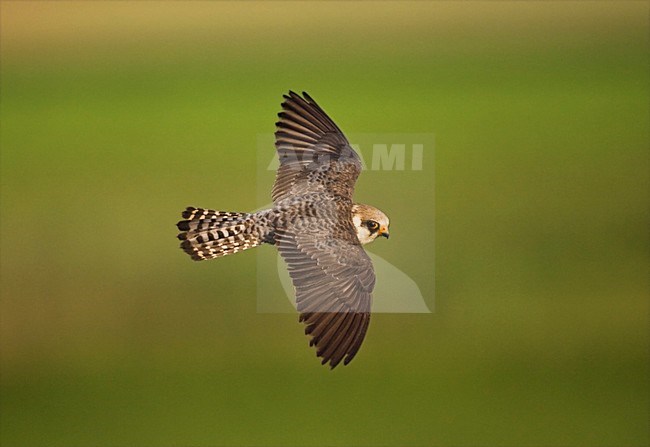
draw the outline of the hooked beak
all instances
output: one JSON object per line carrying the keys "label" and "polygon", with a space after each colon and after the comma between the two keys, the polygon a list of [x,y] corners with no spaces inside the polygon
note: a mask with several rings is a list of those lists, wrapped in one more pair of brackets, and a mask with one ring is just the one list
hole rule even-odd
{"label": "hooked beak", "polygon": [[388,239],[389,239],[389,232],[387,228],[383,227],[380,230],[379,235],[384,237]]}

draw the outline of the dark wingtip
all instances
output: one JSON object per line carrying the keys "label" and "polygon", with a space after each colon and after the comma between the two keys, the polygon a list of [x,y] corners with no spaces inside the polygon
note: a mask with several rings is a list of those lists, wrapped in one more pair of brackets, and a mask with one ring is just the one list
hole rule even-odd
{"label": "dark wingtip", "polygon": [[182,231],[187,231],[190,229],[189,226],[189,221],[185,220],[181,221],[179,221],[176,225],[179,230]]}
{"label": "dark wingtip", "polygon": [[287,100],[296,100],[294,99],[301,97],[292,90],[289,90],[288,94],[283,94],[283,98],[284,98]]}

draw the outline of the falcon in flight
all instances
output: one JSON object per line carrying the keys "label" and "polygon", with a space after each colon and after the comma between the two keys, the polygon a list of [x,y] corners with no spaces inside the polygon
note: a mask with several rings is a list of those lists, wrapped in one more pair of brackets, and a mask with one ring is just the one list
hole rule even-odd
{"label": "falcon in flight", "polygon": [[251,213],[228,212],[189,207],[182,213],[183,220],[177,223],[182,249],[197,261],[225,256],[266,243],[276,246],[287,265],[295,290],[299,320],[306,324],[305,333],[311,337],[309,346],[315,346],[322,363],[334,368],[342,361],[346,365],[354,358],[364,339],[369,323],[375,276],[372,264],[362,245],[373,241],[379,236],[389,237],[389,219],[383,212],[372,206],[353,202],[354,185],[361,171],[361,160],[338,127],[309,95],[290,92],[284,98],[275,135],[275,144],[280,162],[272,192],[273,208]]}

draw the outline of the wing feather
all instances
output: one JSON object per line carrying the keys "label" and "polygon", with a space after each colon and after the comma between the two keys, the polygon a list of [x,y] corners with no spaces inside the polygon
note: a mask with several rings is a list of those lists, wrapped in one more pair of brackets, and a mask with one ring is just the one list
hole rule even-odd
{"label": "wing feather", "polygon": [[[318,222],[320,231],[306,229],[305,217],[295,220],[276,234],[276,242],[279,251],[286,263],[296,291],[296,303],[300,316],[300,321],[306,324],[305,333],[311,336],[310,345],[315,346],[323,364],[328,363],[334,369],[342,360],[346,365],[355,356],[363,340],[370,320],[371,294],[374,287],[375,277],[371,261],[357,241],[336,236],[340,233],[347,234],[342,230],[332,231],[337,225],[330,222]],[[350,221],[338,225],[352,225]],[[321,207],[327,209],[326,204]]]}
{"label": "wing feather", "polygon": [[[290,91],[284,98],[275,135],[277,151],[280,163],[272,193],[273,202],[295,203],[301,196],[306,199],[300,202],[300,212],[282,228],[276,230],[275,241],[279,251],[286,263],[296,291],[296,304],[311,345],[316,347],[317,356],[334,368],[341,362],[348,364],[358,351],[368,327],[375,276],[371,261],[359,243],[351,218],[352,197],[355,183],[361,170],[360,160],[339,128],[315,101],[304,91],[302,96]],[[306,197],[321,197],[316,204]]]}
{"label": "wing feather", "polygon": [[355,183],[361,169],[360,159],[340,129],[308,94],[303,91],[303,97],[291,91],[288,95],[284,95],[285,100],[282,104],[283,111],[278,114],[280,120],[276,123],[277,129],[275,135],[277,152],[280,162],[272,192],[272,198],[276,202],[288,197],[313,192],[328,192],[347,197],[351,199]]}

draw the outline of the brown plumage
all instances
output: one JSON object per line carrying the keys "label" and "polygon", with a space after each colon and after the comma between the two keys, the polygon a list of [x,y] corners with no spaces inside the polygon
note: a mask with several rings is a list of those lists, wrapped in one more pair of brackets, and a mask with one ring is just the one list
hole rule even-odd
{"label": "brown plumage", "polygon": [[189,208],[183,214],[184,220],[178,223],[182,248],[195,260],[215,258],[266,243],[276,245],[287,266],[295,288],[297,309],[319,357],[334,369],[341,361],[346,365],[354,358],[364,339],[369,323],[375,276],[371,261],[361,245],[370,242],[380,235],[388,237],[389,221],[385,214],[372,206],[352,203],[354,186],[361,170],[360,160],[339,128],[308,94],[299,95],[291,91],[284,98],[275,135],[280,164],[272,191],[273,208],[254,213],[235,213]]}

